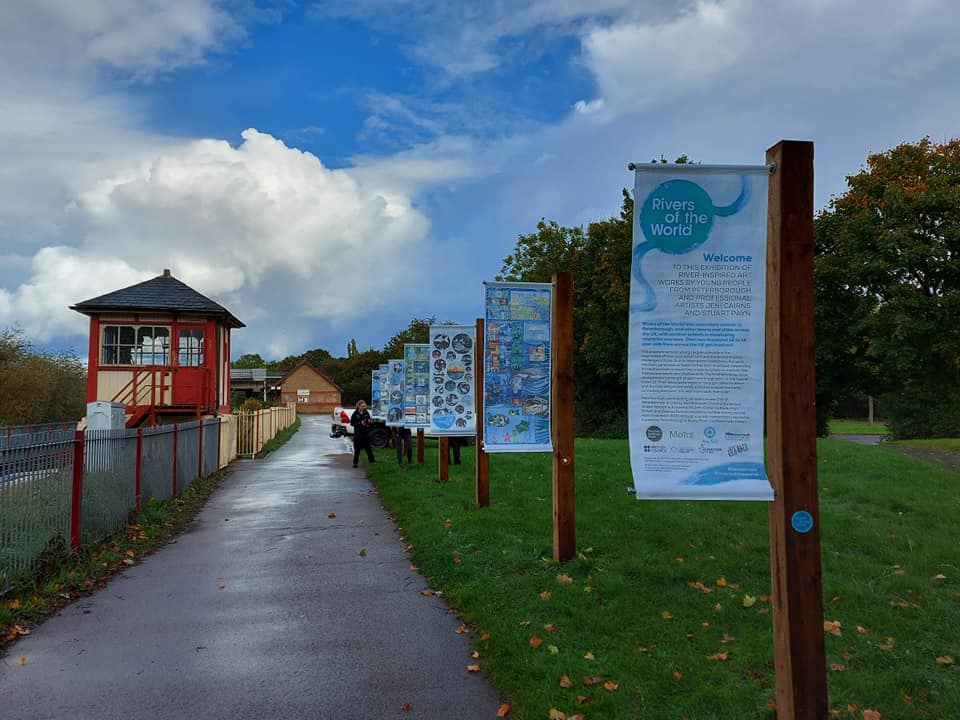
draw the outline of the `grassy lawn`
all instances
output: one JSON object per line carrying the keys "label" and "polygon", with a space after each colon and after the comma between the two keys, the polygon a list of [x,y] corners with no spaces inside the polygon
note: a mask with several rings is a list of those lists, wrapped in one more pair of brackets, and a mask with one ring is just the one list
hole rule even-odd
{"label": "grassy lawn", "polygon": [[913,440],[895,441],[890,444],[913,447],[926,448],[960,456],[960,439],[952,438],[947,439],[923,439]]}
{"label": "grassy lawn", "polygon": [[[589,718],[697,719],[773,718],[774,689],[768,515],[766,503],[638,501],[624,491],[631,482],[626,442],[605,440],[576,441],[578,558],[562,565],[553,562],[550,454],[491,455],[491,507],[479,511],[474,505],[473,448],[463,449],[464,466],[452,466],[450,483],[438,485],[436,447],[428,444],[426,466],[402,471],[389,462],[367,468],[386,506],[394,513],[411,548],[411,560],[463,618],[472,637],[481,669],[510,700],[512,718],[549,718],[552,711]],[[864,709],[879,711],[882,718],[960,718],[960,612],[960,477],[889,449],[821,439],[819,453],[825,618],[837,623],[826,639],[830,708],[836,718],[862,718]]]}
{"label": "grassy lawn", "polygon": [[829,424],[829,433],[835,434],[876,435],[883,435],[887,433],[887,426],[883,423],[876,423],[872,424],[865,420],[847,419],[832,419]]}

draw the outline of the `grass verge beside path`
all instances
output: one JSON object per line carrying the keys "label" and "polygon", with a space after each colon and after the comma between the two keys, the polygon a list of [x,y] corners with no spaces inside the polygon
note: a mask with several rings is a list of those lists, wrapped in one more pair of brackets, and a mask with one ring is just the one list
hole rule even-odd
{"label": "grass verge beside path", "polygon": [[[625,441],[578,440],[576,444],[578,558],[561,565],[552,561],[551,459],[549,454],[499,454],[490,456],[491,507],[479,510],[474,505],[473,448],[463,448],[464,465],[450,467],[451,482],[438,485],[436,448],[427,446],[426,466],[400,470],[389,462],[367,467],[385,505],[395,516],[411,547],[411,560],[466,622],[479,658],[472,660],[511,701],[513,718],[548,718],[551,710],[587,718],[698,719],[775,718],[768,511],[765,503],[727,502],[636,501],[624,491],[631,481]],[[863,709],[878,710],[883,718],[960,718],[960,637],[942,629],[960,627],[960,547],[957,534],[960,494],[957,477],[888,449],[822,439],[819,444],[825,613],[834,631],[826,634],[830,705],[837,717],[861,718]]]}
{"label": "grass verge beside path", "polygon": [[829,424],[829,434],[836,434],[865,435],[886,435],[888,431],[887,426],[883,423],[870,423],[864,420],[844,419],[832,419]]}
{"label": "grass verge beside path", "polygon": [[[81,597],[89,595],[105,585],[112,576],[168,542],[186,528],[220,484],[229,474],[229,466],[214,474],[193,482],[178,496],[163,502],[149,501],[140,513],[134,513],[125,527],[102,542],[82,548],[77,554],[71,554],[62,541],[47,548],[36,573],[22,578],[0,597],[0,656],[4,655],[20,636],[29,634],[30,629],[60,608]],[[298,431],[301,422],[298,417],[294,423],[268,442],[256,457],[261,458],[280,447]]]}

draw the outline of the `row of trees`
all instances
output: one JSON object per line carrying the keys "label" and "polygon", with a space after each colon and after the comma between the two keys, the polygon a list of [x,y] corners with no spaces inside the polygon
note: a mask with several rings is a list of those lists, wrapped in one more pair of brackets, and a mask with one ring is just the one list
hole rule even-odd
{"label": "row of trees", "polygon": [[86,369],[76,356],[66,353],[58,355],[37,351],[19,328],[0,329],[0,425],[20,425],[79,420],[85,413]]}
{"label": "row of trees", "polygon": [[[960,180],[960,140],[937,144],[927,138],[870,156],[860,172],[847,178],[848,189],[815,218],[816,341],[818,430],[823,433],[837,406],[876,397],[893,434],[899,437],[960,436],[960,405],[955,400],[960,389]],[[555,271],[574,273],[575,400],[578,435],[627,436],[627,343],[634,203],[629,191],[623,190],[620,215],[581,227],[565,227],[552,220],[541,219],[533,233],[519,236],[513,251],[503,261],[497,280],[548,282]],[[344,358],[335,358],[322,348],[267,364],[257,355],[242,356],[234,367],[270,367],[285,372],[305,358],[331,376],[344,388],[346,401],[369,395],[369,371],[391,357],[399,357],[405,342],[424,342],[434,318],[416,319],[392,337],[382,350],[359,351],[352,341]],[[685,155],[674,162],[689,162]]]}

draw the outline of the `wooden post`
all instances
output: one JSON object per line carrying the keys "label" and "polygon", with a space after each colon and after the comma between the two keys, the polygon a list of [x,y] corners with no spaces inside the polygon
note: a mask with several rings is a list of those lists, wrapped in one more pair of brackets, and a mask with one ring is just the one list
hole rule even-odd
{"label": "wooden post", "polygon": [[814,367],[813,200],[813,143],[784,140],[767,151],[766,160],[777,165],[769,186],[766,308],[766,414],[769,476],[777,494],[770,508],[770,530],[777,716],[781,720],[821,720],[828,715],[825,657],[820,539],[817,485]]}
{"label": "wooden post", "polygon": [[440,437],[438,445],[439,449],[438,457],[439,463],[439,482],[446,483],[449,479],[449,437]]}
{"label": "wooden post", "polygon": [[417,461],[418,465],[423,465],[425,461],[424,454],[425,456],[425,433],[423,428],[417,428]]}
{"label": "wooden post", "polygon": [[573,330],[573,274],[568,272],[553,274],[553,284],[551,354],[551,427],[553,446],[553,559],[562,562],[573,558],[576,552],[575,523],[573,374],[574,343]]}
{"label": "wooden post", "polygon": [[476,486],[476,504],[481,508],[489,506],[489,457],[483,450],[484,429],[485,425],[483,413],[484,373],[485,351],[485,328],[484,319],[477,318],[476,323],[476,333],[475,354],[473,366],[474,370],[474,413],[476,421],[475,464]]}

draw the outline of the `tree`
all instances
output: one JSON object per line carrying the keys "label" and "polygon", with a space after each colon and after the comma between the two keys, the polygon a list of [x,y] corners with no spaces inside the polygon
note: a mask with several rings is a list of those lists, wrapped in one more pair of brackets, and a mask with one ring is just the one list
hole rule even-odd
{"label": "tree", "polygon": [[937,145],[926,137],[915,144],[902,144],[891,150],[868,156],[866,168],[847,178],[848,190],[817,217],[818,343],[832,349],[836,356],[821,354],[817,372],[827,377],[836,394],[840,378],[855,376],[850,382],[858,389],[882,389],[881,398],[892,432],[899,437],[960,436],[960,406],[955,400],[960,386],[960,283],[960,139]]}
{"label": "tree", "polygon": [[267,364],[259,354],[253,353],[247,353],[249,354],[244,354],[231,363],[231,367],[235,369],[254,369],[267,367]]}
{"label": "tree", "polygon": [[72,421],[79,420],[85,413],[86,369],[77,357],[69,353],[53,354],[36,351],[20,328],[0,330],[0,425],[14,425]]}

